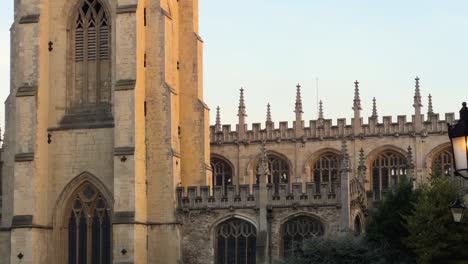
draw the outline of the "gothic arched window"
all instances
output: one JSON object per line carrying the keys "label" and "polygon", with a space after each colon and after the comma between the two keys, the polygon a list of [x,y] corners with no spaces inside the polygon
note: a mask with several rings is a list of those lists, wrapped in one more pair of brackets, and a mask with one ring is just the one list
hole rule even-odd
{"label": "gothic arched window", "polygon": [[437,166],[440,166],[440,168],[443,174],[447,176],[452,176],[454,170],[454,166],[453,155],[450,149],[448,148],[439,152],[434,159],[432,163],[432,168],[433,172],[434,170]]}
{"label": "gothic arched window", "polygon": [[453,155],[450,147],[439,152],[435,157],[432,162],[432,172],[437,174],[436,170],[440,169],[444,176],[446,176],[450,178],[448,179],[454,183],[455,183],[455,179],[453,171],[454,171],[454,164]]}
{"label": "gothic arched window", "polygon": [[244,220],[234,218],[223,222],[216,227],[216,257],[215,255],[216,264],[254,264],[256,261],[256,228],[250,223]]}
{"label": "gothic arched window", "polygon": [[108,204],[100,193],[90,184],[85,184],[79,189],[73,197],[69,214],[68,225],[68,264],[90,264],[94,263],[111,264],[111,231],[110,210]]}
{"label": "gothic arched window", "polygon": [[231,166],[225,161],[224,160],[219,158],[213,157],[211,160],[211,164],[213,171],[213,186],[223,186],[225,192],[228,185],[232,185],[232,171],[233,171]]}
{"label": "gothic arched window", "polygon": [[407,161],[405,157],[401,154],[394,151],[385,151],[380,154],[373,160],[371,169],[372,173],[372,183],[374,195],[374,198],[378,200],[381,198],[382,192],[386,192],[391,188],[396,187],[399,181],[400,176],[407,175]]}
{"label": "gothic arched window", "polygon": [[110,114],[111,88],[111,75],[110,24],[110,19],[104,7],[99,0],[82,0],[76,12],[72,33],[72,42],[70,46],[72,50],[71,58],[73,59],[70,70],[70,78],[67,99],[68,97],[67,115],[83,115],[95,118],[97,114]]}
{"label": "gothic arched window", "polygon": [[317,192],[320,193],[320,187],[322,183],[330,183],[333,191],[338,178],[339,166],[340,156],[334,153],[329,152],[320,156],[315,162],[313,166],[313,170],[312,174],[316,189]]}
{"label": "gothic arched window", "polygon": [[298,216],[284,223],[282,227],[283,253],[284,256],[289,256],[300,250],[301,244],[304,240],[323,236],[325,229],[322,223],[316,219],[308,216]]}
{"label": "gothic arched window", "polygon": [[[276,186],[279,184],[284,184],[289,182],[290,173],[289,168],[288,162],[285,160],[273,154],[269,154],[267,155],[268,163],[268,169],[270,173],[269,177],[268,178],[268,183],[272,183]],[[257,176],[256,181],[258,185],[259,180],[258,176],[260,171],[260,162],[259,162],[256,167],[256,174]]]}

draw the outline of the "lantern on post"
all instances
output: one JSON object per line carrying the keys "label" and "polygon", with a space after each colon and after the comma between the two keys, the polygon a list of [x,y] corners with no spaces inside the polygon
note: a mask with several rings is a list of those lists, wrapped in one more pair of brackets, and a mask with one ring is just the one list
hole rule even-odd
{"label": "lantern on post", "polygon": [[460,200],[461,199],[458,199],[449,207],[450,209],[455,223],[460,223],[463,217],[465,207],[464,206]]}
{"label": "lantern on post", "polygon": [[466,102],[463,102],[463,106],[460,112],[460,119],[457,124],[454,125],[448,124],[448,133],[451,143],[452,147],[455,166],[455,174],[464,178],[468,180],[468,110]]}

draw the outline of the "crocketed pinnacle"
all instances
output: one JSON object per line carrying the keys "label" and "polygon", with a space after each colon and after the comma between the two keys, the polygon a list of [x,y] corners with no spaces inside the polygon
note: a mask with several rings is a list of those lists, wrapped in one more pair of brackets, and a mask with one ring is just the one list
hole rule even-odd
{"label": "crocketed pinnacle", "polygon": [[222,131],[221,130],[221,123],[220,112],[220,108],[221,107],[217,106],[216,111],[216,121],[215,126],[216,132]]}
{"label": "crocketed pinnacle", "polygon": [[241,86],[240,93],[239,105],[238,116],[241,117],[245,117],[247,116],[246,111],[244,96],[244,90]]}
{"label": "crocketed pinnacle", "polygon": [[374,96],[373,101],[372,112],[372,116],[370,117],[375,118],[379,117],[378,116],[377,111],[376,101],[376,98]]}
{"label": "crocketed pinnacle", "polygon": [[408,168],[411,169],[413,168],[413,155],[411,146],[408,146],[407,153]]}
{"label": "crocketed pinnacle", "polygon": [[359,152],[359,164],[358,169],[360,170],[364,170],[365,168],[365,157],[363,148],[361,148]]}
{"label": "crocketed pinnacle", "polygon": [[264,175],[270,174],[269,173],[268,166],[268,159],[266,149],[266,145],[265,141],[262,141],[262,143],[260,147],[260,165],[261,165],[260,169],[263,170],[260,172]]}
{"label": "crocketed pinnacle", "polygon": [[318,119],[320,120],[324,119],[323,107],[323,103],[321,99],[319,102],[319,108]]}
{"label": "crocketed pinnacle", "polygon": [[420,91],[420,86],[419,79],[420,81],[419,77],[416,77],[415,80],[415,89],[414,102],[413,107],[422,107]]}
{"label": "crocketed pinnacle", "polygon": [[296,88],[296,94],[295,111],[293,112],[298,113],[303,113],[302,101],[301,94],[301,85],[299,84],[297,84]]}
{"label": "crocketed pinnacle", "polygon": [[355,85],[354,102],[353,107],[352,109],[356,111],[357,110],[362,110],[361,106],[361,102],[359,92],[359,83],[357,80],[354,83]]}
{"label": "crocketed pinnacle", "polygon": [[432,95],[430,93],[428,96],[428,117],[429,117],[434,114],[433,107],[432,99]]}
{"label": "crocketed pinnacle", "polygon": [[267,109],[266,122],[268,123],[272,123],[271,110],[271,106],[269,102],[267,105]]}
{"label": "crocketed pinnacle", "polygon": [[349,158],[347,144],[346,140],[343,140],[342,142],[341,155],[342,169],[348,169],[349,167]]}

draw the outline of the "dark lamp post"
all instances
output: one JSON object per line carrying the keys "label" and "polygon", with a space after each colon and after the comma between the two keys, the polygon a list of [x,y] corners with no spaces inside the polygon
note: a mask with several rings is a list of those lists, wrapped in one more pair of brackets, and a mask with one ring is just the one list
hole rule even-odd
{"label": "dark lamp post", "polygon": [[468,180],[468,110],[466,102],[463,102],[463,106],[460,112],[460,119],[457,124],[453,125],[448,124],[448,134],[451,141],[455,166],[455,174],[464,178]]}
{"label": "dark lamp post", "polygon": [[458,198],[450,207],[450,208],[454,221],[458,223],[461,222],[463,215],[465,207],[464,206]]}

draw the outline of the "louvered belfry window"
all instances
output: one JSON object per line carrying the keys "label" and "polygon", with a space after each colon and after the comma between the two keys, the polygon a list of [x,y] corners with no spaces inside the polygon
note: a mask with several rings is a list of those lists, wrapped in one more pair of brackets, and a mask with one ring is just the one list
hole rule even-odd
{"label": "louvered belfry window", "polygon": [[73,57],[74,61],[73,78],[72,88],[69,95],[69,112],[74,113],[93,113],[97,111],[110,111],[109,105],[111,96],[110,45],[110,20],[102,4],[97,0],[83,0],[77,11],[73,36],[74,50]]}
{"label": "louvered belfry window", "polygon": [[110,210],[107,203],[100,193],[90,184],[84,184],[73,197],[68,223],[68,264],[111,264],[111,231]]}

